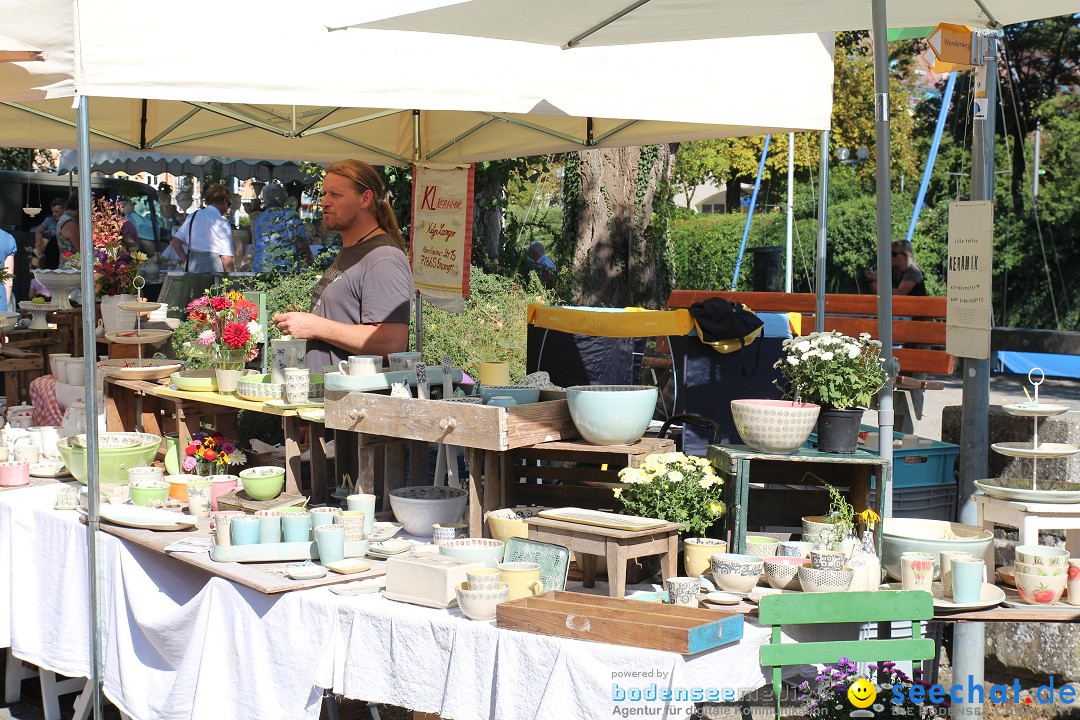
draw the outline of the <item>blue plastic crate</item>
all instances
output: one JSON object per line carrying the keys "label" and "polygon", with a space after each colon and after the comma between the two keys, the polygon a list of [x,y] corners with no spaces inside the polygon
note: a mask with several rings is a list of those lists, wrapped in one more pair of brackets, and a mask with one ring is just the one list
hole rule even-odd
{"label": "blue plastic crate", "polygon": [[[912,487],[920,487],[955,483],[954,469],[960,446],[954,444],[935,441],[930,441],[931,444],[912,448],[904,448],[894,447],[893,452],[893,489]],[[805,446],[812,448],[816,446],[816,433],[811,433]],[[878,427],[862,425],[860,430],[877,433]],[[893,437],[898,440],[903,438],[903,433],[895,432]],[[876,487],[876,476],[872,480],[872,487]]]}

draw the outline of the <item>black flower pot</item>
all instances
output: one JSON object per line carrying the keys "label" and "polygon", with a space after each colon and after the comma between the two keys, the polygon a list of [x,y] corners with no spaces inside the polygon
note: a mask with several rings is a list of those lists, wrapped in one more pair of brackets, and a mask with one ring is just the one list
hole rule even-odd
{"label": "black flower pot", "polygon": [[822,452],[844,454],[853,454],[857,447],[863,409],[839,409],[822,407],[818,418],[817,441],[817,449]]}

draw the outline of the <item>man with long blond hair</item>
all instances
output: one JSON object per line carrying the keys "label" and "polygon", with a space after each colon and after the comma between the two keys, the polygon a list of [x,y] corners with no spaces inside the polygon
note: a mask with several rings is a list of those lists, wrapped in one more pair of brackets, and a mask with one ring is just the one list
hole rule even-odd
{"label": "man with long blond hair", "polygon": [[405,253],[405,244],[380,174],[371,166],[359,160],[343,160],[327,168],[322,191],[323,218],[327,227],[338,232],[343,240],[342,249],[313,292],[311,311],[276,314],[272,319],[280,331],[295,338],[308,340],[306,365],[317,373],[325,366],[358,354],[381,355],[406,350],[408,346],[410,304],[414,290],[411,269]]}

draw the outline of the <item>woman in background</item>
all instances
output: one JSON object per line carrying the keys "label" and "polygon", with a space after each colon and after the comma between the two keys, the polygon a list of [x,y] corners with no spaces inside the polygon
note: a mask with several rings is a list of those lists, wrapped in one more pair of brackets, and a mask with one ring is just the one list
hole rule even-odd
{"label": "woman in background", "polygon": [[[925,277],[921,268],[915,259],[913,246],[910,241],[902,240],[892,242],[892,286],[894,295],[903,295],[926,296]],[[865,276],[869,279],[872,293],[878,293],[877,272],[869,267],[865,272]]]}

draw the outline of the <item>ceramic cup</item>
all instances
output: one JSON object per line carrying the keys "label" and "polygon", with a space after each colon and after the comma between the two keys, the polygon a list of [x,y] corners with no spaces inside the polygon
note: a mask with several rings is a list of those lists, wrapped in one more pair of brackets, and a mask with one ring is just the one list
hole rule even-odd
{"label": "ceramic cup", "polygon": [[344,511],[334,515],[333,523],[344,526],[346,531],[346,542],[362,542],[366,537],[364,530],[366,522],[366,516],[364,512],[360,511]]}
{"label": "ceramic cup", "polygon": [[974,603],[980,599],[985,569],[985,561],[981,559],[952,557],[950,561],[951,587],[953,600],[957,603]]}
{"label": "ceramic cup", "polygon": [[500,395],[502,396],[492,396],[487,404],[490,406],[501,407],[509,407],[516,406],[517,404],[516,400],[510,396]]}
{"label": "ceramic cup", "polygon": [[282,534],[281,525],[281,513],[276,510],[259,510],[254,513],[254,516],[260,519],[259,536],[258,543],[277,543],[281,541]]}
{"label": "ceramic cup", "polygon": [[504,562],[497,565],[500,572],[501,582],[506,583],[510,586],[509,599],[512,600],[539,594],[543,592],[543,585],[540,579],[541,566],[537,563],[525,562]]}
{"label": "ceramic cup", "polygon": [[365,513],[365,518],[364,529],[365,535],[369,535],[372,531],[375,520],[375,512],[376,496],[372,494],[356,494],[347,496],[346,500],[348,511],[359,511]]}
{"label": "ceramic cup", "polygon": [[478,568],[471,570],[467,570],[466,575],[468,583],[468,589],[476,591],[492,591],[497,590],[501,582],[501,571],[496,568]]}
{"label": "ceramic cup", "polygon": [[953,588],[952,561],[959,559],[973,559],[972,553],[964,551],[945,551],[940,553],[940,574],[942,586],[942,592],[944,597],[949,598],[953,597]]}
{"label": "ceramic cup", "polygon": [[901,576],[903,590],[920,590],[931,592],[934,572],[932,556],[925,553],[913,553],[901,555]]}
{"label": "ceramic cup", "polygon": [[314,529],[315,540],[318,546],[320,562],[324,565],[344,559],[344,547],[346,539],[346,528],[341,525],[323,525]]}
{"label": "ceramic cup", "polygon": [[211,510],[211,498],[212,484],[209,479],[193,479],[188,481],[187,485],[188,503],[188,511],[190,515],[203,519],[209,518]]}
{"label": "ceramic cup", "polygon": [[780,556],[791,557],[804,557],[809,558],[811,550],[814,549],[814,543],[802,541],[781,541],[779,544],[779,550]]}
{"label": "ceramic cup", "polygon": [[40,446],[42,456],[46,458],[57,459],[61,458],[57,446],[57,442],[60,438],[60,426],[33,426],[28,429],[29,435],[31,442]]}
{"label": "ceramic cup", "polygon": [[664,584],[665,590],[669,593],[669,604],[697,607],[701,584],[700,577],[674,577],[665,579]]}
{"label": "ceramic cup", "polygon": [[238,546],[255,544],[259,543],[261,519],[252,515],[242,515],[231,518],[230,526],[233,545]]}
{"label": "ceramic cup", "polygon": [[433,526],[432,531],[432,537],[435,545],[440,546],[445,542],[456,539],[456,530],[453,528],[448,528],[436,526]]}
{"label": "ceramic cup", "polygon": [[285,371],[285,398],[288,403],[293,404],[297,404],[306,402],[309,396],[310,390],[310,378],[308,369],[304,368],[287,368]]}
{"label": "ceramic cup", "polygon": [[16,487],[29,484],[29,464],[25,462],[11,461],[6,462],[0,462],[0,487]]}
{"label": "ceramic cup", "polygon": [[[496,362],[481,362],[478,366],[478,379],[481,384],[485,386],[493,386],[510,385],[509,363],[505,361],[500,361]],[[513,593],[513,587],[510,592]]]}
{"label": "ceramic cup", "polygon": [[[64,382],[66,378],[66,373],[62,368],[62,359],[71,358],[71,353],[50,353],[49,356],[50,374],[57,378],[58,382]],[[60,373],[64,373],[64,377],[61,377]]]}
{"label": "ceramic cup", "polygon": [[684,563],[686,576],[696,577],[711,571],[711,558],[713,554],[727,552],[727,541],[709,538],[689,538],[684,541]]}
{"label": "ceramic cup", "polygon": [[339,371],[344,375],[355,376],[368,376],[377,374],[382,367],[382,356],[378,355],[352,355],[346,360],[339,361],[338,366]]}
{"label": "ceramic cup", "polygon": [[245,514],[241,511],[219,511],[212,514],[212,522],[216,544],[221,547],[232,546],[231,523],[233,518]]}
{"label": "ceramic cup", "polygon": [[810,551],[811,565],[813,569],[820,570],[843,570],[846,557],[844,553],[840,551],[820,550],[814,549]]}
{"label": "ceramic cup", "polygon": [[238,485],[239,477],[235,475],[229,475],[212,475],[207,478],[212,482],[211,493],[211,509],[216,512],[219,508],[218,505],[218,498],[231,492],[235,491]]}
{"label": "ceramic cup", "polygon": [[129,484],[136,485],[144,482],[158,482],[163,481],[164,473],[164,468],[159,466],[142,466],[138,467],[130,467],[127,471],[127,476]]}
{"label": "ceramic cup", "polygon": [[333,507],[318,507],[309,509],[311,516],[311,524],[313,529],[319,527],[326,525],[334,524],[334,516],[341,512],[339,508]]}
{"label": "ceramic cup", "polygon": [[390,371],[402,371],[413,370],[417,362],[421,361],[421,353],[409,351],[411,352],[403,352],[391,353],[387,356],[389,360]]}
{"label": "ceramic cup", "polygon": [[281,517],[281,521],[283,536],[285,542],[309,542],[311,538],[311,528],[312,516],[310,512],[305,511],[284,513]]}
{"label": "ceramic cup", "polygon": [[67,358],[62,361],[65,371],[67,384],[74,386],[83,386],[85,379],[85,365],[82,357],[76,358]]}
{"label": "ceramic cup", "polygon": [[15,447],[12,452],[14,461],[26,463],[30,465],[40,462],[41,449],[38,445],[27,443],[23,443]]}
{"label": "ceramic cup", "polygon": [[1071,558],[1069,564],[1067,586],[1067,602],[1072,605],[1080,606],[1080,558]]}

